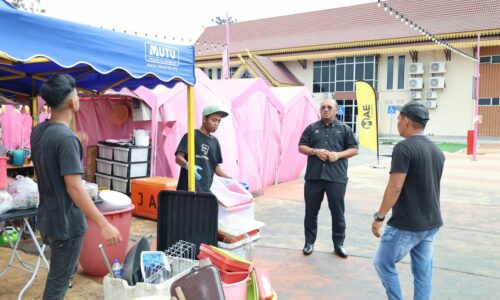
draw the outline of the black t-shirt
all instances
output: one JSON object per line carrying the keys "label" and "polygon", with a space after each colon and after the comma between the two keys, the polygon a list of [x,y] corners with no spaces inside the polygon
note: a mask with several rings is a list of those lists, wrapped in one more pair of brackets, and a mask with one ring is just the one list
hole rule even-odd
{"label": "black t-shirt", "polygon": [[67,127],[62,124],[47,121],[40,124],[34,128],[31,134],[31,143],[32,151],[31,155],[37,176],[37,180],[40,197],[40,201],[37,218],[37,226],[42,233],[57,240],[64,240],[79,237],[83,235],[87,229],[87,225],[85,217],[83,213],[75,204],[68,193],[64,179],[64,175],[83,174],[82,161],[82,147],[80,142],[72,131]]}
{"label": "black t-shirt", "polygon": [[[201,179],[196,181],[195,185],[197,192],[206,192],[210,193],[210,188],[212,184],[215,171],[217,165],[223,163],[220,145],[216,137],[212,135],[208,136],[205,135],[198,130],[195,130],[195,164],[203,169],[197,172],[201,175]],[[185,168],[181,168],[180,174],[177,187],[177,190],[188,190],[188,173]],[[188,145],[187,144],[187,134],[185,134],[179,144],[175,154],[182,152],[186,154],[185,159],[187,160]],[[188,168],[192,168],[191,164]]]}
{"label": "black t-shirt", "polygon": [[[321,149],[325,149],[331,151],[340,152],[351,148],[358,149],[358,145],[351,128],[346,124],[338,120],[334,120],[334,122],[327,125],[321,120],[320,120],[309,125],[303,132],[298,145],[305,145],[312,148]],[[314,155],[309,155],[308,157],[305,180],[323,180],[341,183],[347,183],[347,177],[348,159],[344,158],[340,159],[335,162],[324,162]]]}
{"label": "black t-shirt", "polygon": [[429,230],[443,225],[440,208],[440,182],[445,159],[444,155],[440,149],[427,137],[420,135],[414,135],[400,142],[394,147],[392,155],[391,173],[406,173],[406,178],[400,195],[396,203],[392,209],[392,216],[388,222],[389,225],[404,230],[416,231]]}

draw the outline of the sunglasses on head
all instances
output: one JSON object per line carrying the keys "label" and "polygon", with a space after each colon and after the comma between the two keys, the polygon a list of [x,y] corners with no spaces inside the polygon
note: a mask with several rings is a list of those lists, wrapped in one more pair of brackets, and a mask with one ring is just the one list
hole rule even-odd
{"label": "sunglasses on head", "polygon": [[329,105],[323,105],[319,108],[321,108],[321,110],[325,110],[326,109],[330,110],[333,109],[333,106]]}

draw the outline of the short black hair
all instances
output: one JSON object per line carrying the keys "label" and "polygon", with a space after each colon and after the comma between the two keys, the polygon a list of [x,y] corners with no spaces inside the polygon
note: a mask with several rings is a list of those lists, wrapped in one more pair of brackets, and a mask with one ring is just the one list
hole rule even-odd
{"label": "short black hair", "polygon": [[65,74],[56,74],[49,78],[47,82],[42,85],[40,93],[41,96],[51,108],[56,108],[67,98],[69,94],[73,92],[75,88],[75,80],[72,76]]}

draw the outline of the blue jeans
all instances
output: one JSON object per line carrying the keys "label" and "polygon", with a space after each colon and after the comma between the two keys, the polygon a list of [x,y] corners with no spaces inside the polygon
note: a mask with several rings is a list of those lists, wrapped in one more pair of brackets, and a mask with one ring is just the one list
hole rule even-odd
{"label": "blue jeans", "polygon": [[70,280],[76,269],[83,241],[83,237],[84,236],[65,240],[56,240],[46,236],[46,242],[50,247],[51,252],[50,261],[50,269],[47,278],[43,298],[44,300],[63,299],[69,286]]}
{"label": "blue jeans", "polygon": [[387,225],[381,238],[380,244],[374,259],[374,265],[390,300],[398,300],[403,299],[398,275],[396,267],[396,263],[400,262],[409,252],[411,257],[411,267],[414,278],[414,300],[421,300],[430,299],[432,283],[433,257],[433,248],[434,240],[439,228],[423,231],[411,231],[401,230]]}

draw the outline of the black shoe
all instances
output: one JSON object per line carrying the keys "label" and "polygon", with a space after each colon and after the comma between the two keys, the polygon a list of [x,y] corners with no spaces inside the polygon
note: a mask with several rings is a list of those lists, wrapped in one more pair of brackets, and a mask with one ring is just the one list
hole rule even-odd
{"label": "black shoe", "polygon": [[342,246],[335,246],[334,249],[334,253],[338,256],[342,258],[346,258],[348,257],[348,253],[346,249]]}
{"label": "black shoe", "polygon": [[309,255],[313,252],[313,248],[314,248],[312,243],[306,243],[303,249],[303,254],[305,255]]}

